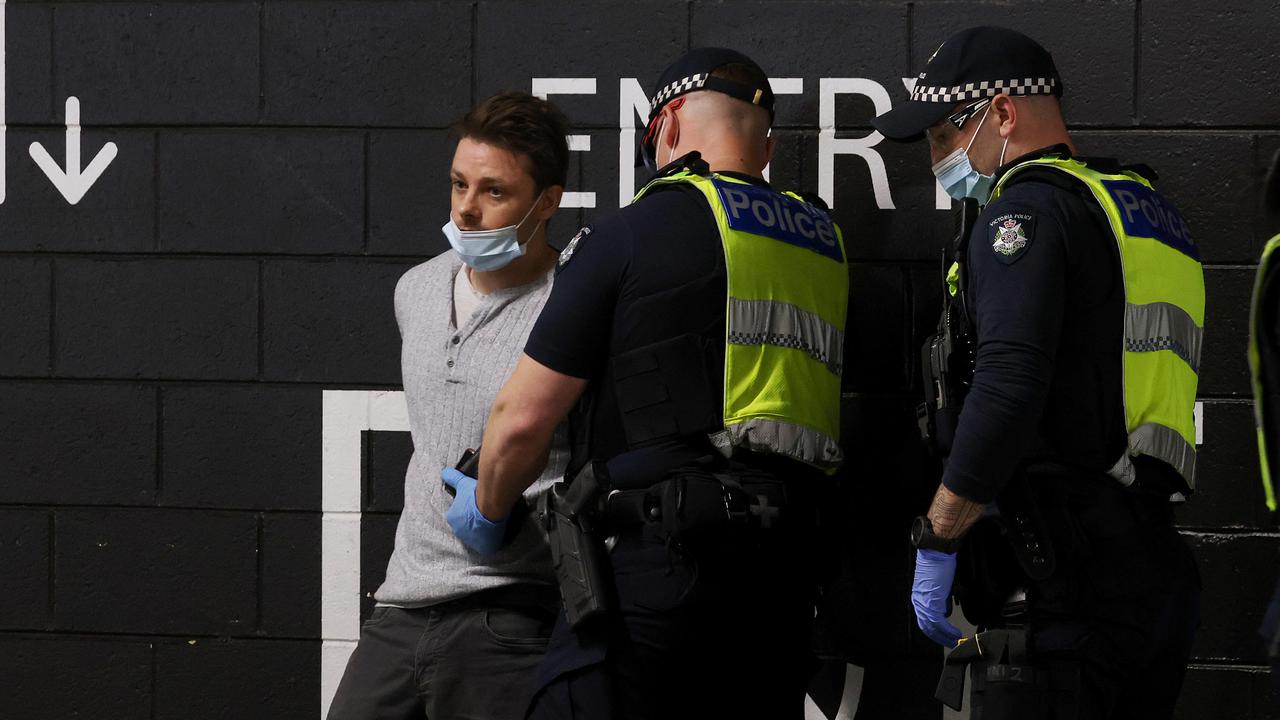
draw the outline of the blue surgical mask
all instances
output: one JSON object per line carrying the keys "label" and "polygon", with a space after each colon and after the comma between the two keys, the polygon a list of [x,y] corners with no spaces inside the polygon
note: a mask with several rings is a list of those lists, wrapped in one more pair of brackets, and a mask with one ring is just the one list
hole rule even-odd
{"label": "blue surgical mask", "polygon": [[[982,175],[972,166],[968,155],[968,151],[977,137],[990,109],[988,105],[970,142],[963,148],[958,148],[932,167],[933,173],[949,196],[958,201],[968,198],[976,199],[980,204],[986,204],[990,197],[994,182],[994,175]],[[999,165],[1003,165],[1008,140],[1007,136],[1001,151]]]}
{"label": "blue surgical mask", "polygon": [[461,230],[451,218],[441,229],[452,247],[466,264],[474,270],[484,272],[499,270],[525,254],[525,245],[519,241],[519,228],[528,218],[542,197],[541,192],[525,216],[518,223],[501,228],[473,231]]}

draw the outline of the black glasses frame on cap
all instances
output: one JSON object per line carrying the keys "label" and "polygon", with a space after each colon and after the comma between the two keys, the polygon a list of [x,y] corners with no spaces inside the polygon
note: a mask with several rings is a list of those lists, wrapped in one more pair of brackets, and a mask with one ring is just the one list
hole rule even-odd
{"label": "black glasses frame on cap", "polygon": [[962,129],[964,124],[989,104],[993,98],[987,97],[976,101],[947,116],[946,119],[949,122],[958,130]]}

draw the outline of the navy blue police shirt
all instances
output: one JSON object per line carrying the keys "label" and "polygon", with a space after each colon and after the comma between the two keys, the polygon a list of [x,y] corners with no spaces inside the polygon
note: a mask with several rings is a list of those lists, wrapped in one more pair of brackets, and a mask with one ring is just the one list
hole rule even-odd
{"label": "navy blue police shirt", "polygon": [[[594,381],[587,391],[595,403],[591,455],[597,459],[616,458],[609,465],[615,484],[630,484],[623,474],[639,483],[711,450],[704,434],[680,438],[628,453],[615,394],[605,385],[611,357],[670,338],[693,334],[703,340],[707,351],[706,366],[723,372],[727,281],[722,242],[712,211],[703,195],[689,184],[656,191],[582,229],[562,252],[552,292],[526,343],[525,353],[543,365],[562,374]],[[708,413],[722,418],[723,390],[719,377],[712,379]],[[722,173],[767,188],[764,180],[734,173]]]}
{"label": "navy blue police shirt", "polygon": [[[1108,471],[1127,448],[1122,392],[1123,282],[1117,246],[1101,208],[1082,183],[1054,169],[1023,169],[981,213],[970,236],[968,251],[969,312],[976,336],[976,363],[972,386],[965,400],[942,482],[950,491],[983,504],[992,501],[1022,463],[1042,459],[1097,472]],[[1095,169],[1116,171],[1115,161],[1081,159]],[[1042,149],[1007,163],[1006,168],[1050,152]],[[1065,146],[1050,149],[1065,157]]]}

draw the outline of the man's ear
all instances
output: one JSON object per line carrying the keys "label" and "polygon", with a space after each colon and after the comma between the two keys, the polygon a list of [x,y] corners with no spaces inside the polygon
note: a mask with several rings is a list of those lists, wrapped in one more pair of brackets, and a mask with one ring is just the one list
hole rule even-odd
{"label": "man's ear", "polygon": [[995,118],[998,122],[997,128],[1001,137],[1010,137],[1016,127],[1018,116],[1018,108],[1012,97],[1006,94],[999,94],[992,100],[992,111],[996,116]]}
{"label": "man's ear", "polygon": [[[666,115],[663,122],[663,126],[660,134],[664,136],[668,146],[673,149],[678,147],[680,134],[679,121],[674,111],[669,111]],[[661,158],[657,162],[662,163]]]}
{"label": "man's ear", "polygon": [[539,220],[544,221],[548,220],[559,209],[562,199],[564,191],[564,187],[560,185],[552,185],[545,188],[535,214]]}
{"label": "man's ear", "polygon": [[764,159],[764,167],[767,167],[772,161],[776,146],[775,139],[772,135],[768,135],[765,140]]}

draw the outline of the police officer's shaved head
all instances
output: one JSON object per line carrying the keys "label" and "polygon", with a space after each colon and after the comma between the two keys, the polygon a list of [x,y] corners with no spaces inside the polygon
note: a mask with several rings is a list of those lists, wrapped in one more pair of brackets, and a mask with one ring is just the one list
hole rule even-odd
{"label": "police officer's shaved head", "polygon": [[664,71],[650,105],[650,116],[647,132],[641,144],[641,153],[646,165],[655,170],[692,151],[698,151],[713,169],[739,171],[760,176],[772,155],[773,142],[768,133],[772,123],[774,97],[767,74],[753,61],[743,54],[725,48],[698,48],[688,52]]}

